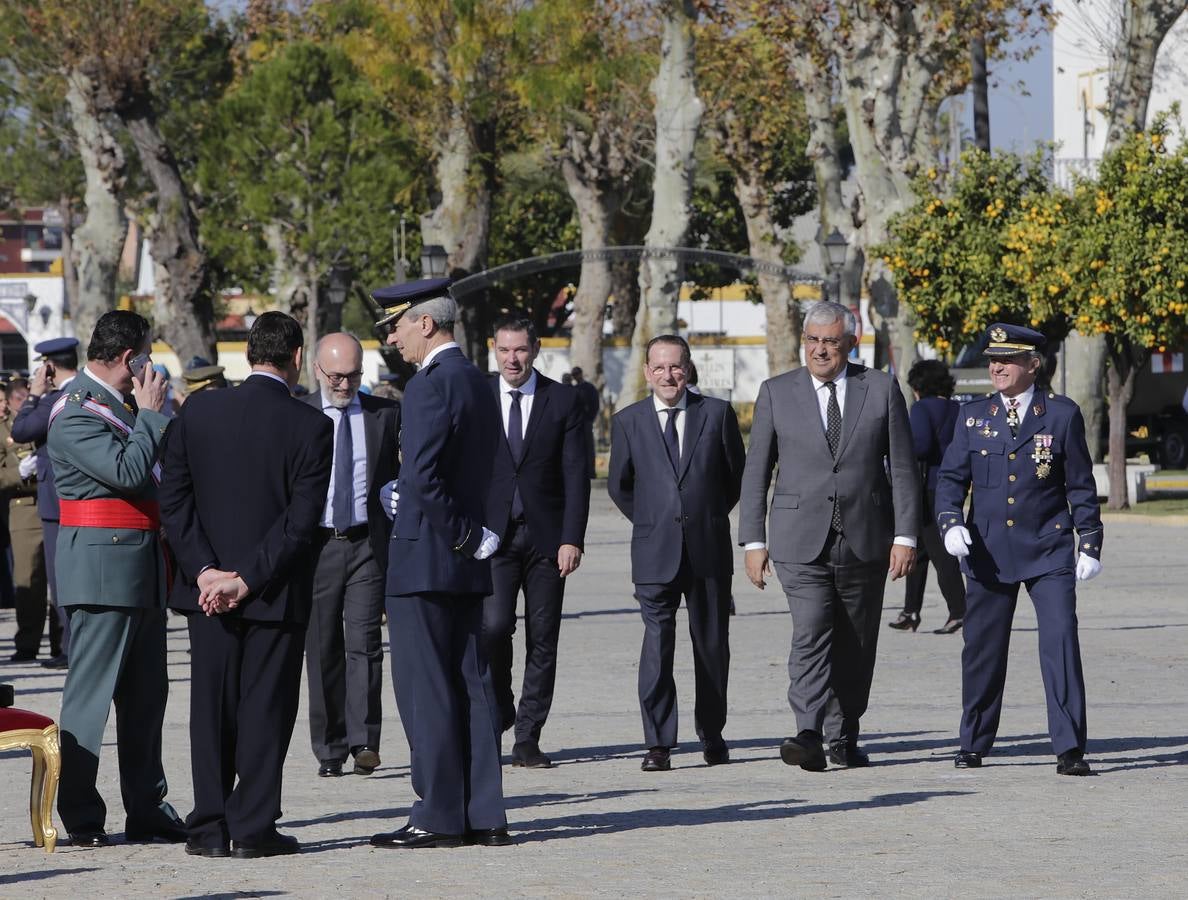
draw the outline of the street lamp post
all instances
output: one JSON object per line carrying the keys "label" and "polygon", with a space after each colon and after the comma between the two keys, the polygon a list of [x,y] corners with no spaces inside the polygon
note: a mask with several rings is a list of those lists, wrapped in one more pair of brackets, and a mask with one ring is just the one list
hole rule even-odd
{"label": "street lamp post", "polygon": [[842,303],[841,290],[841,273],[845,263],[848,246],[848,242],[836,226],[824,241],[825,256],[829,274],[829,298],[838,304]]}
{"label": "street lamp post", "polygon": [[422,273],[422,278],[444,278],[448,273],[448,255],[444,247],[439,244],[428,244],[423,246],[421,255]]}

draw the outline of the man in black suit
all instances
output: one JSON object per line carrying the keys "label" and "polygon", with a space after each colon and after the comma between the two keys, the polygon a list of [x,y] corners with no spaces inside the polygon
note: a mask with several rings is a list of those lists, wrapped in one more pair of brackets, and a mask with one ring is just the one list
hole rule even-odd
{"label": "man in black suit", "polygon": [[328,416],[289,395],[302,370],[303,340],[301,326],[285,313],[267,312],[256,319],[247,339],[247,358],[253,373],[238,387],[192,395],[168,428],[160,499],[163,521],[184,578],[175,587],[170,605],[186,614],[191,643],[191,706],[190,729],[195,807],[187,821],[187,853],[200,856],[249,858],[299,852],[297,840],[277,833],[283,765],[297,715],[305,631],[311,604],[315,533],[324,507],[332,467],[333,429]]}
{"label": "man in black suit", "polygon": [[398,482],[383,492],[382,498],[395,517],[387,577],[386,597],[397,704],[411,750],[412,788],[419,795],[404,829],[371,837],[373,846],[388,848],[456,847],[465,842],[491,846],[509,844],[502,789],[498,729],[489,673],[481,646],[483,597],[491,592],[490,557],[498,547],[499,537],[483,524],[492,462],[500,436],[499,416],[484,375],[464,356],[452,337],[457,310],[445,278],[396,285],[373,293],[386,308],[378,326],[406,361],[421,366],[406,386],[402,412],[402,462]]}
{"label": "man in black suit", "polygon": [[348,751],[354,758],[354,774],[370,775],[379,764],[383,656],[381,626],[390,523],[380,504],[379,490],[397,475],[400,404],[360,393],[364,350],[353,335],[338,332],[324,336],[317,344],[315,373],[320,388],[303,400],[329,417],[336,433],[333,472],[315,546],[317,556],[312,610],[306,638],[311,741],[320,777],[341,776]]}
{"label": "man in black suit", "polygon": [[[495,324],[494,346],[499,375],[490,382],[501,416],[505,440],[498,442],[487,505],[487,523],[502,535],[500,549],[491,559],[493,591],[484,601],[483,637],[503,729],[515,727],[512,765],[547,769],[552,763],[539,749],[539,738],[552,703],[565,579],[580,565],[589,508],[590,482],[587,473],[585,425],[577,391],[549,379],[532,368],[541,347],[532,320],[511,315]],[[524,594],[526,658],[518,715],[511,683],[516,604],[522,587]]]}
{"label": "man in black suit", "polygon": [[595,445],[593,429],[601,404],[601,398],[597,387],[584,379],[584,372],[580,367],[575,366],[569,374],[572,384],[577,392],[585,426],[586,448],[586,460],[588,472],[588,477],[592,479],[595,475]]}
{"label": "man in black suit", "polygon": [[731,404],[686,390],[691,359],[687,343],[676,335],[661,335],[648,342],[644,374],[653,394],[614,416],[608,493],[633,526],[631,548],[632,576],[645,628],[638,682],[647,751],[641,767],[648,772],[670,770],[670,749],[677,745],[677,701],[673,670],[676,612],[684,595],[693,647],[696,688],[695,725],[708,766],[729,762],[729,749],[721,734],[727,717],[728,633],[733,565],[729,515],[738,500],[745,455],[736,417]]}

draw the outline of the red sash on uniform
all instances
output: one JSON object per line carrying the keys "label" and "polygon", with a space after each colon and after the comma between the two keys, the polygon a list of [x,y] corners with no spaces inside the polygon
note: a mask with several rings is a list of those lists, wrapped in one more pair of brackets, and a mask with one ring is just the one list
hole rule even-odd
{"label": "red sash on uniform", "polygon": [[160,511],[157,501],[129,500],[111,497],[78,500],[60,499],[60,522],[62,526],[84,527],[123,528],[155,532],[160,526]]}

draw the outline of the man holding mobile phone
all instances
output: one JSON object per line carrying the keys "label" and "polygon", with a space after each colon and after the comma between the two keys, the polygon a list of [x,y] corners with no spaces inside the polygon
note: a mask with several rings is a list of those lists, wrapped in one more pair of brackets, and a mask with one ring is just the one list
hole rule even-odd
{"label": "man holding mobile phone", "polygon": [[76,377],[78,368],[78,340],[70,336],[40,342],[33,347],[43,364],[34,371],[30,380],[28,397],[21,405],[12,424],[11,433],[15,443],[33,443],[36,452],[22,462],[24,478],[35,475],[37,484],[37,506],[43,533],[46,574],[53,608],[50,621],[50,657],[41,663],[45,668],[64,669],[68,664],[70,641],[69,620],[64,610],[58,605],[55,572],[55,563],[59,517],[59,505],[53,470],[46,445],[51,408]]}
{"label": "man holding mobile phone", "polygon": [[168,691],[166,663],[166,566],[159,537],[161,523],[157,498],[158,458],[169,419],[161,413],[168,383],[147,364],[151,338],[149,322],[132,312],[117,310],[101,315],[89,342],[86,366],[51,410],[48,445],[60,499],[58,603],[69,611],[73,635],[70,669],[63,692],[61,717],[62,767],[58,811],[74,847],[99,847],[108,843],[105,829],[106,807],[96,785],[100,748],[111,705],[115,703],[121,792],[126,812],[126,842],[184,841],[187,833],[174,808],[165,799],[167,787],[161,760],[161,731]]}

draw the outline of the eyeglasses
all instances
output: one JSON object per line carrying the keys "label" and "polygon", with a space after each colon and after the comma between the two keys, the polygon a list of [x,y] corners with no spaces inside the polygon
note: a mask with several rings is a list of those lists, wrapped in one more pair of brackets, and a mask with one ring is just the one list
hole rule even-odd
{"label": "eyeglasses", "polygon": [[396,330],[397,322],[389,322],[385,323],[377,324],[373,327],[381,342]]}
{"label": "eyeglasses", "polygon": [[332,373],[327,371],[319,365],[318,368],[327,379],[331,385],[337,387],[345,381],[355,382],[361,379],[363,374],[361,370],[345,373]]}
{"label": "eyeglasses", "polygon": [[803,337],[803,342],[810,347],[814,347],[818,345],[822,345],[830,349],[839,349],[844,339],[835,337],[825,337],[823,338],[811,335],[807,335]]}

